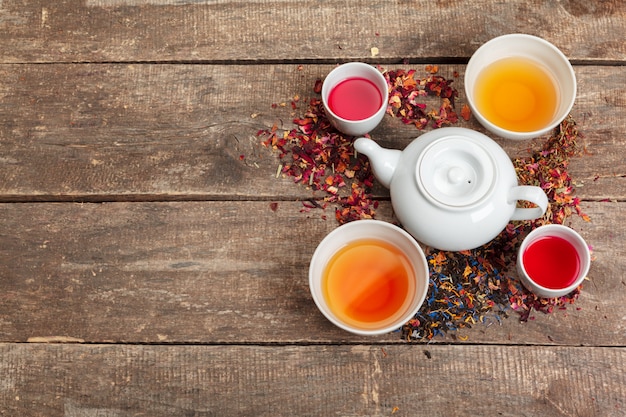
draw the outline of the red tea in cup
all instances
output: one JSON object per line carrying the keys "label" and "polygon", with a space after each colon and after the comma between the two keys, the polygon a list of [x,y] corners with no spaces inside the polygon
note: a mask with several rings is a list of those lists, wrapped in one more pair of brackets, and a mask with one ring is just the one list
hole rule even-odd
{"label": "red tea in cup", "polygon": [[575,247],[565,239],[557,236],[545,236],[534,241],[528,246],[523,254],[523,262],[527,273],[537,284],[550,289],[559,289],[568,287],[574,283],[580,274],[580,258]]}
{"label": "red tea in cup", "polygon": [[575,230],[560,224],[552,224],[539,227],[530,232],[524,239],[519,249],[517,263],[518,277],[526,288],[540,297],[549,298],[564,296],[576,289],[586,277],[590,267],[591,258],[589,248],[583,238]]}
{"label": "red tea in cup", "polygon": [[339,82],[336,86],[331,89],[328,100],[328,104],[333,113],[342,118],[348,120],[362,120],[371,117],[376,114],[381,106],[383,101],[381,93],[376,85],[371,81],[367,79],[359,77],[352,77]]}
{"label": "red tea in cup", "polygon": [[368,133],[375,129],[382,120],[387,109],[388,83],[381,71],[371,65],[359,62],[349,62],[333,69],[325,78],[322,85],[321,96],[326,115],[333,126],[342,133],[353,136],[360,136]]}

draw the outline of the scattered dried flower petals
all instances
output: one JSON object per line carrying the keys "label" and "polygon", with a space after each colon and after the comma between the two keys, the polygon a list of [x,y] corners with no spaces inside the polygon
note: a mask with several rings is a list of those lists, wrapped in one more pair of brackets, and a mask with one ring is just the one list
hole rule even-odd
{"label": "scattered dried flower petals", "polygon": [[[389,88],[389,97],[387,113],[398,118],[405,124],[412,124],[418,129],[422,130],[432,121],[432,126],[436,128],[456,123],[459,118],[453,110],[455,101],[458,96],[457,90],[450,86],[453,80],[448,80],[441,76],[433,75],[438,71],[438,67],[427,66],[426,69],[432,73],[423,79],[415,79],[416,71],[402,69],[386,71],[384,75],[387,80]],[[427,111],[427,105],[421,101],[428,96],[436,96],[442,98],[441,107]]]}
{"label": "scattered dried flower petals", "polygon": [[[313,200],[304,201],[301,211],[307,212],[315,208],[325,209],[329,203],[335,204],[335,218],[340,224],[355,220],[373,218],[378,203],[372,200],[371,191],[374,181],[367,158],[362,155],[356,156],[352,145],[355,138],[345,136],[333,128],[327,118],[320,98],[312,98],[303,116],[293,120],[296,127],[285,132],[275,125],[270,129],[260,131],[256,134],[265,138],[262,143],[278,152],[281,163],[279,172],[292,178],[295,182],[304,184],[315,190],[325,191],[322,205]],[[314,86],[314,92],[321,91],[321,83],[318,79]]]}

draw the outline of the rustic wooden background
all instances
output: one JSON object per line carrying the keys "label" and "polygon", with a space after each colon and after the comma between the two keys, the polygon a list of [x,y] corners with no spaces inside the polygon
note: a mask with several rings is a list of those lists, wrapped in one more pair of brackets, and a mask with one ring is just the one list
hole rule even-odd
{"label": "rustic wooden background", "polygon": [[[360,416],[626,416],[626,227],[626,135],[626,4],[622,1],[395,1],[86,0],[42,1],[0,1],[0,415],[15,416]],[[337,63],[358,60],[391,68],[422,68],[426,64],[439,64],[441,75],[462,74],[454,82],[463,99],[463,66],[480,43],[511,31],[533,34],[553,42],[573,61],[578,81],[578,96],[572,114],[583,133],[587,154],[572,161],[569,169],[591,223],[574,217],[571,224],[592,244],[595,260],[579,300],[567,309],[522,323],[513,316],[496,326],[478,326],[463,332],[464,340],[450,336],[427,342],[404,343],[396,333],[374,338],[358,337],[335,328],[316,310],[307,285],[308,262],[318,242],[337,225],[331,212],[300,213],[301,201],[320,196],[286,178],[276,178],[277,157],[261,145],[256,132],[279,121],[288,126],[295,111],[279,104],[311,96],[313,83]],[[384,145],[401,149],[421,133],[388,117],[372,134]],[[497,140],[511,156],[522,156],[546,138],[520,142]],[[387,191],[378,187],[379,219],[392,220]],[[483,131],[474,120],[457,124]]]}

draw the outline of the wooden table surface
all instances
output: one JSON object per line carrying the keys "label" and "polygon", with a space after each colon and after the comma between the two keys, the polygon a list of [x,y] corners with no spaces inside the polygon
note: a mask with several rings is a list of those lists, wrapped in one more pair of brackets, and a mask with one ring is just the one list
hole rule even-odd
{"label": "wooden table surface", "polygon": [[[495,1],[400,1],[66,0],[62,1],[0,1],[0,415],[17,416],[618,416],[626,416],[626,161],[626,3],[620,0]],[[453,80],[462,106],[464,65],[479,45],[496,36],[514,32],[534,34],[555,44],[572,60],[578,81],[578,96],[571,114],[584,138],[585,154],[572,159],[568,169],[590,223],[575,215],[567,222],[593,246],[594,262],[576,303],[550,314],[532,312],[532,319],[522,323],[514,312],[499,325],[479,325],[445,337],[407,341],[397,332],[378,337],[358,337],[334,327],[316,309],[308,288],[308,262],[318,242],[338,225],[332,208],[303,211],[303,201],[325,197],[287,176],[277,175],[279,155],[263,145],[257,132],[277,124],[289,130],[315,86],[338,62],[362,61],[388,69],[407,68],[426,75],[426,65],[439,65],[439,74]],[[399,150],[423,132],[388,115],[371,137]],[[512,158],[523,157],[547,138],[516,142],[495,138]],[[388,191],[374,186],[378,220],[393,221]],[[484,131],[473,118],[455,124]],[[290,107],[294,97],[301,97],[300,107]]]}

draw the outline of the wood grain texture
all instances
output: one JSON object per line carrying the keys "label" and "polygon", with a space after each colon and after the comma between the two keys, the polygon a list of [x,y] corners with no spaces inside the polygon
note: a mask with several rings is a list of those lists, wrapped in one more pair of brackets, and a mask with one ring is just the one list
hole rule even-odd
{"label": "wood grain texture", "polygon": [[417,2],[403,1],[381,3],[376,1],[303,1],[289,0],[245,2],[245,7],[240,1],[76,0],[57,2],[38,0],[3,2],[0,8],[0,62],[87,62],[204,61],[209,62],[314,61],[372,60],[371,47],[378,48],[377,60],[399,63],[406,59],[422,61],[433,58],[467,59],[479,45],[498,35],[516,32],[534,34],[553,42],[572,60],[622,62],[626,59],[626,4],[620,0],[585,2],[579,0],[494,2],[486,0],[468,2],[446,1]]}
{"label": "wood grain texture", "polygon": [[[626,229],[620,226],[626,214],[626,170],[623,154],[626,126],[626,3],[620,0],[438,1],[153,0],[0,1],[0,416],[72,417],[189,416],[552,416],[603,417],[626,416]],[[318,312],[310,296],[307,279],[308,262],[318,242],[336,226],[332,209],[303,212],[301,201],[321,196],[287,178],[276,177],[277,156],[260,145],[256,132],[276,124],[288,130],[311,94],[312,85],[340,62],[359,60],[393,69],[439,64],[440,74],[454,80],[463,104],[463,65],[482,42],[511,31],[534,34],[553,42],[574,62],[579,93],[572,114],[584,136],[587,155],[572,160],[568,168],[591,223],[575,217],[570,224],[592,245],[595,259],[578,302],[549,316],[538,312],[521,324],[514,313],[499,325],[481,325],[429,342],[406,343],[397,332],[374,338],[358,337],[337,329]],[[422,133],[388,116],[371,135],[386,147],[401,149]],[[516,142],[495,139],[513,157],[525,156],[546,138]],[[379,220],[395,221],[385,188],[375,187]],[[457,124],[485,132],[474,120]],[[290,108],[297,95],[299,109]]]}
{"label": "wood grain texture", "polygon": [[618,417],[626,411],[626,378],[623,365],[626,361],[626,350],[622,348],[499,346],[438,346],[394,345],[364,346],[174,346],[0,344],[0,368],[4,376],[0,388],[0,415],[55,417],[83,417],[104,416],[125,417],[147,415],[155,417],[186,416],[391,416],[537,416]]}
{"label": "wood grain texture", "polygon": [[[215,202],[71,204],[65,203],[7,204],[0,205],[0,297],[0,342],[23,342],[33,338],[60,337],[79,342],[148,343],[251,343],[372,342],[403,343],[398,332],[372,339],[357,337],[336,328],[319,313],[310,296],[308,285],[308,265],[316,246],[326,234],[337,226],[331,209],[301,213],[300,202],[279,202],[275,212],[267,202]],[[593,247],[595,258],[580,299],[566,310],[547,315],[533,312],[533,320],[521,324],[515,312],[500,325],[480,325],[460,333],[471,343],[625,346],[626,342],[626,285],[623,274],[626,269],[626,254],[622,243],[626,238],[625,229],[614,227],[614,221],[626,215],[625,203],[585,203],[583,207],[593,220],[588,224],[576,217],[572,225]],[[378,218],[393,222],[390,205],[382,203]],[[433,341],[445,343],[455,339],[451,336]]]}
{"label": "wood grain texture", "polygon": [[[264,66],[198,65],[0,65],[0,135],[2,154],[0,158],[0,201],[46,200],[51,201],[179,200],[184,199],[305,199],[314,196],[306,187],[296,186],[288,179],[276,178],[277,156],[261,145],[257,132],[277,124],[287,129],[293,129],[292,118],[304,115],[314,82],[333,68],[329,65],[268,65]],[[626,81],[622,67],[576,66],[580,90],[572,114],[579,124],[588,154],[571,162],[570,173],[579,186],[578,195],[584,199],[626,199],[626,175],[622,153],[626,140],[623,134],[626,129]],[[401,149],[424,132],[388,116],[371,135],[384,146]],[[529,148],[541,146],[545,138],[532,141],[497,140],[513,158],[527,156]],[[463,66],[442,66],[439,73],[453,80],[460,94],[458,108],[464,103]],[[485,132],[475,120],[456,124]],[[388,191],[378,187],[376,196],[388,198]],[[439,100],[427,99],[429,108],[438,108]],[[290,107],[295,96],[300,97],[298,110]],[[426,75],[423,65],[417,69]]]}

